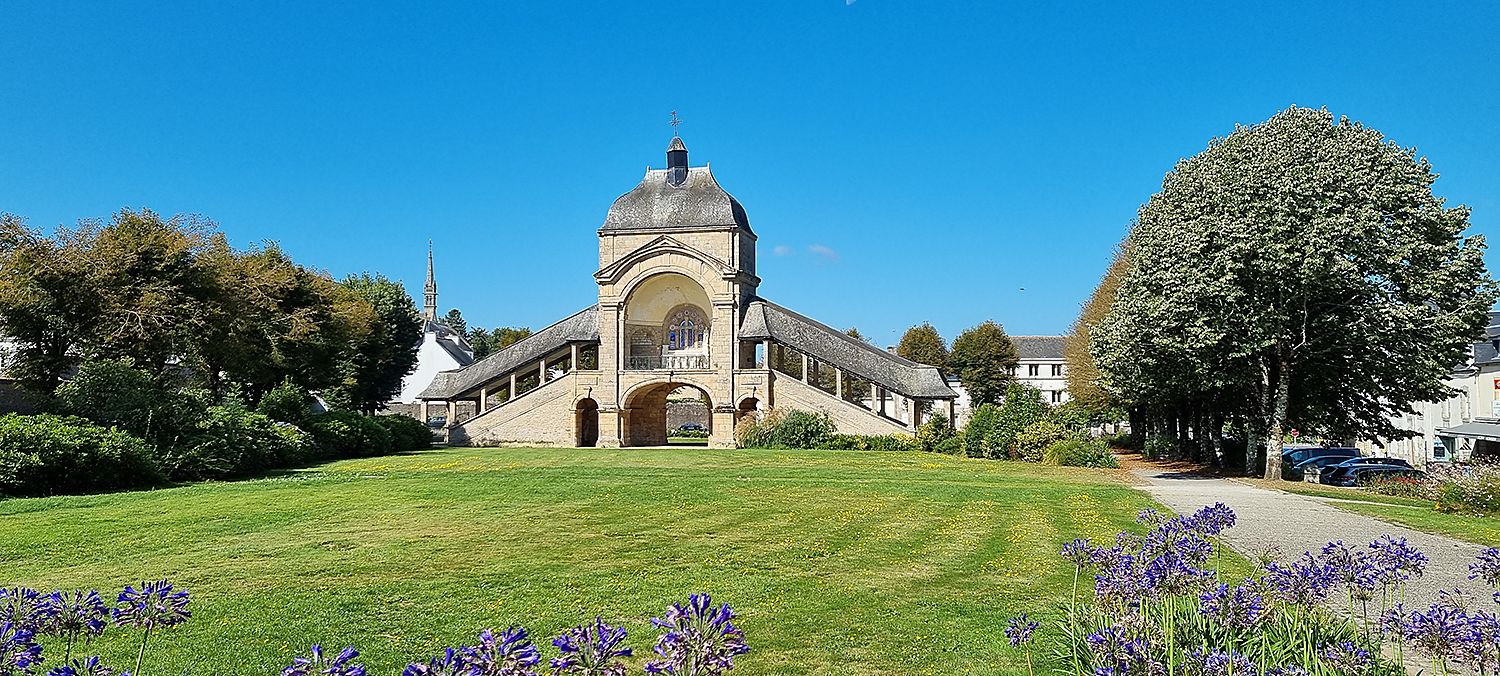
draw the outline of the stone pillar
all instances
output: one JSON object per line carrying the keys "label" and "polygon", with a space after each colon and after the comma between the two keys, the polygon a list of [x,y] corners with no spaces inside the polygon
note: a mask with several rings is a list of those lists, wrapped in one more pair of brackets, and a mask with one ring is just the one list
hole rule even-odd
{"label": "stone pillar", "polygon": [[876,400],[874,403],[876,409],[881,416],[886,416],[885,395],[884,388],[872,382],[872,395]]}
{"label": "stone pillar", "polygon": [[538,371],[539,375],[538,388],[546,383],[546,360],[544,356],[539,362]]}
{"label": "stone pillar", "polygon": [[481,387],[479,397],[479,403],[477,407],[477,414],[484,414],[488,409],[488,394],[489,394],[487,386]]}
{"label": "stone pillar", "polygon": [[517,397],[517,379],[516,375],[513,371],[509,378],[509,384],[508,401],[514,401]]}
{"label": "stone pillar", "polygon": [[771,357],[772,341],[768,339],[763,342],[763,362],[760,368],[771,369]]}
{"label": "stone pillar", "polygon": [[808,356],[805,353],[801,355],[802,370],[801,368],[801,379],[803,383],[809,383],[809,364],[810,364]]}
{"label": "stone pillar", "polygon": [[710,412],[711,420],[711,429],[709,441],[709,447],[723,449],[736,447],[734,435],[735,409],[731,406],[721,406],[714,409]]}
{"label": "stone pillar", "polygon": [[835,366],[835,393],[838,398],[843,399],[843,371]]}
{"label": "stone pillar", "polygon": [[570,346],[570,357],[571,371],[576,371],[580,370],[579,359],[579,347],[577,343],[572,343]]}
{"label": "stone pillar", "polygon": [[428,400],[424,399],[419,399],[419,408],[420,418],[424,425],[426,425],[429,418],[428,405]]}
{"label": "stone pillar", "polygon": [[451,428],[455,425],[456,411],[456,403],[450,399],[445,401],[446,407],[445,427]]}
{"label": "stone pillar", "polygon": [[912,427],[915,429],[921,425],[921,402],[916,399],[908,399],[911,413]]}
{"label": "stone pillar", "polygon": [[947,415],[950,425],[955,429],[957,429],[958,425],[956,418],[955,407],[955,399],[950,398],[946,400]]}

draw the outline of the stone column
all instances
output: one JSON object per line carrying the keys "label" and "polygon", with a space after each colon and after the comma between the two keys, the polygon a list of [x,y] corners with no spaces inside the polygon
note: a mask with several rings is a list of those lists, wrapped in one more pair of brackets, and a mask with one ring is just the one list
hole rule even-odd
{"label": "stone column", "polygon": [[809,357],[804,353],[801,357],[802,368],[801,379],[804,384],[809,382]]}
{"label": "stone column", "polygon": [[835,366],[835,384],[836,396],[841,399],[843,399],[843,371]]}
{"label": "stone column", "polygon": [[910,409],[911,413],[912,427],[915,429],[921,425],[921,402],[916,399],[909,399]]}
{"label": "stone column", "polygon": [[512,372],[509,378],[509,384],[508,401],[514,401],[517,397],[517,378],[515,372]]}
{"label": "stone column", "polygon": [[428,407],[428,400],[424,399],[419,399],[419,408],[420,418],[424,425],[426,425],[429,418]]}
{"label": "stone column", "polygon": [[538,371],[539,375],[538,388],[546,383],[546,360],[544,356],[539,362]]}
{"label": "stone column", "polygon": [[771,369],[771,357],[772,341],[768,339],[763,342],[763,362],[760,368]]}
{"label": "stone column", "polygon": [[446,407],[446,412],[445,427],[451,428],[455,425],[456,411],[456,405],[454,400],[450,399],[445,401]]}
{"label": "stone column", "polygon": [[950,398],[946,400],[947,415],[950,425],[957,430],[958,425],[956,420],[955,405],[955,399]]}
{"label": "stone column", "polygon": [[570,346],[570,357],[571,371],[576,371],[580,370],[579,359],[579,348],[577,343],[572,343]]}
{"label": "stone column", "polygon": [[481,387],[479,397],[479,404],[477,407],[477,414],[484,414],[488,409],[488,397],[489,393],[487,385],[486,387]]}
{"label": "stone column", "polygon": [[882,417],[886,415],[886,408],[885,403],[884,388],[872,382],[872,396],[875,398],[874,407]]}

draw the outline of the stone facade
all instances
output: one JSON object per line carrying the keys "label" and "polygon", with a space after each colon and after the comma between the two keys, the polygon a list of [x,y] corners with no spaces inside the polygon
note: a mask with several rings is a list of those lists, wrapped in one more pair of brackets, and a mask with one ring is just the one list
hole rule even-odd
{"label": "stone facade", "polygon": [[[707,167],[687,167],[686,149],[676,137],[668,151],[668,169],[650,170],[638,186],[615,201],[599,231],[598,303],[466,368],[439,373],[417,397],[430,419],[433,405],[456,411],[456,401],[474,401],[480,410],[470,420],[449,413],[451,443],[602,446],[663,445],[669,424],[668,399],[682,387],[702,393],[710,447],[733,447],[735,422],[770,405],[831,413],[841,432],[861,434],[913,433],[921,418],[918,399],[951,402],[955,395],[935,369],[901,359],[757,297],[755,239],[743,207],[718,185]],[[794,375],[768,367],[766,357],[774,347],[801,360]],[[799,379],[807,372],[832,375],[833,392]],[[874,392],[881,396],[845,397],[844,382],[857,383],[850,392]]]}

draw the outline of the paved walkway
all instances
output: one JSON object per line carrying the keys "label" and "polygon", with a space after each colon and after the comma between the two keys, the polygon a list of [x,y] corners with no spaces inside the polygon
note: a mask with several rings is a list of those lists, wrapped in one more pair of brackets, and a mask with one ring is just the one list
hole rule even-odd
{"label": "paved walkway", "polygon": [[1416,531],[1367,516],[1341,510],[1326,503],[1332,500],[1279,492],[1212,476],[1151,469],[1136,469],[1131,471],[1150,485],[1141,487],[1164,505],[1179,513],[1190,513],[1203,506],[1223,502],[1237,513],[1237,523],[1223,535],[1227,545],[1253,559],[1269,546],[1276,545],[1287,559],[1298,557],[1305,551],[1316,553],[1329,541],[1341,540],[1350,547],[1363,546],[1385,534],[1405,538],[1429,557],[1427,573],[1409,585],[1407,608],[1425,608],[1436,600],[1438,590],[1460,588],[1471,592],[1487,611],[1493,591],[1481,582],[1468,580],[1469,566],[1484,547],[1443,536]]}

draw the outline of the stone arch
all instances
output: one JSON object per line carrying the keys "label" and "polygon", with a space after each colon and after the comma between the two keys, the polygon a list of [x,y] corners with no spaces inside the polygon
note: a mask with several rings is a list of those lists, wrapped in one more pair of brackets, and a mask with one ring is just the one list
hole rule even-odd
{"label": "stone arch", "polygon": [[[624,427],[621,434],[622,446],[659,446],[667,444],[667,419],[666,412],[667,400],[673,392],[681,388],[688,387],[699,391],[709,411],[714,410],[707,385],[679,378],[657,380],[640,384],[626,393],[622,400],[624,404],[622,408]],[[707,426],[712,434],[712,416],[710,416]]]}
{"label": "stone arch", "polygon": [[[621,348],[629,370],[671,369],[680,370],[704,369],[708,367],[709,342],[707,330],[711,330],[714,310],[709,290],[696,278],[676,272],[659,272],[641,279],[628,290],[623,307],[624,343]],[[694,346],[691,350],[676,347],[682,328],[670,326],[678,315],[694,317],[693,331],[704,331],[701,337],[695,332],[692,336]]]}
{"label": "stone arch", "polygon": [[585,397],[574,403],[574,416],[575,444],[579,447],[593,447],[597,445],[599,436],[599,407],[597,402],[590,397]]}

